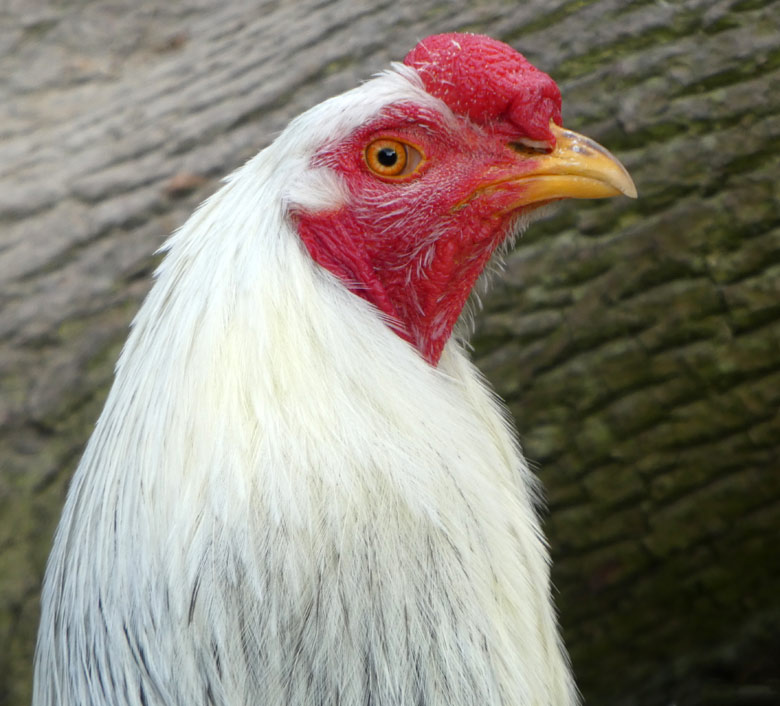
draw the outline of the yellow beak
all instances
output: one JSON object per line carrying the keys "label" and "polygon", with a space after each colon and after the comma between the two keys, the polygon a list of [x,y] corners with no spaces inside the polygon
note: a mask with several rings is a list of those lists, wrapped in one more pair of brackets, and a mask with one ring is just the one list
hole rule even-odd
{"label": "yellow beak", "polygon": [[637,198],[636,188],[626,169],[607,149],[589,138],[551,123],[550,127],[556,139],[555,149],[551,153],[534,155],[532,168],[511,180],[521,188],[513,208],[550,200],[566,198],[605,198],[623,194],[632,198]]}

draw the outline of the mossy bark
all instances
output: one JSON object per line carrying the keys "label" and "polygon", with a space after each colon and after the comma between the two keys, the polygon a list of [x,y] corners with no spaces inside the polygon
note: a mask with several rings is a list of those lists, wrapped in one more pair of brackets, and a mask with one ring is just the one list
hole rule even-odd
{"label": "mossy bark", "polygon": [[514,412],[527,455],[544,480],[550,502],[545,523],[552,547],[561,621],[582,691],[591,704],[768,704],[780,701],[780,566],[774,540],[780,530],[780,54],[780,6],[768,0],[656,1],[587,0],[358,2],[208,3],[197,0],[152,4],[25,0],[0,9],[0,642],[0,704],[28,704],[40,581],[66,488],[103,402],[128,323],[149,286],[155,249],[229,171],[251,156],[300,110],[367,77],[429,33],[454,30],[485,32],[509,42],[560,81],[566,124],[600,140],[621,157],[635,177],[641,199],[563,204],[522,238],[486,303],[475,338],[477,360]]}

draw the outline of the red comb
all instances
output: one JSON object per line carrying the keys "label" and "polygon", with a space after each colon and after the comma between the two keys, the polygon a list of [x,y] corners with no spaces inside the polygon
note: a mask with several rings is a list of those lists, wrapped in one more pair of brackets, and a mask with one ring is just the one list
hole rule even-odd
{"label": "red comb", "polygon": [[555,142],[549,127],[550,119],[561,125],[561,98],[559,89],[551,77],[534,67],[518,52],[504,43],[483,35],[451,33],[430,36],[419,43],[404,59],[404,63],[418,71],[428,92],[441,99],[455,112],[467,116],[474,122],[484,125],[507,121],[526,138]]}

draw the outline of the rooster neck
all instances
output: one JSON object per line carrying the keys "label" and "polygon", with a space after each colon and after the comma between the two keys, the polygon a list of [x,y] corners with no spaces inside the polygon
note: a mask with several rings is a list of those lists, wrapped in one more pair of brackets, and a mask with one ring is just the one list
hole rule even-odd
{"label": "rooster neck", "polygon": [[[278,234],[255,233],[266,242],[262,256],[241,245],[230,256],[212,257],[208,243],[185,239],[170,251],[156,286],[138,317],[118,368],[115,402],[133,405],[132,409],[113,409],[127,431],[140,435],[137,424],[149,428],[145,455],[159,441],[161,458],[141,467],[150,497],[166,497],[152,490],[161,484],[176,494],[177,483],[160,475],[159,466],[184,474],[179,482],[188,484],[200,478],[203,483],[231,486],[242,496],[261,482],[282,491],[277,473],[303,498],[316,473],[318,483],[347,488],[360,473],[359,482],[392,486],[411,503],[423,505],[420,487],[437,484],[436,473],[451,473],[450,466],[467,468],[480,456],[486,456],[509,477],[518,457],[510,435],[474,370],[452,341],[437,370],[429,365],[410,344],[395,335],[371,305],[347,291],[339,281],[313,263],[290,226],[281,219]],[[198,235],[220,242],[223,251],[230,251],[224,236],[204,223]],[[241,473],[229,477],[214,461],[216,449]],[[254,276],[239,281],[234,274],[251,263]],[[214,281],[203,297],[203,281]],[[344,457],[354,462],[345,470]],[[441,449],[451,450],[443,460]],[[157,430],[169,430],[163,438]]]}

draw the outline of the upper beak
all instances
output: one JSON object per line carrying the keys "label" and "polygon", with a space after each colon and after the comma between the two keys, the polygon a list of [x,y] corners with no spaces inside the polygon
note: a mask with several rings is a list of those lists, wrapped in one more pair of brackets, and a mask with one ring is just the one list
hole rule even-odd
{"label": "upper beak", "polygon": [[589,138],[559,126],[551,122],[550,127],[556,139],[556,146],[551,153],[534,155],[529,162],[524,160],[525,165],[531,167],[512,177],[510,181],[519,188],[511,210],[538,202],[567,198],[605,198],[623,194],[632,198],[637,198],[636,188],[626,169],[607,149]]}

